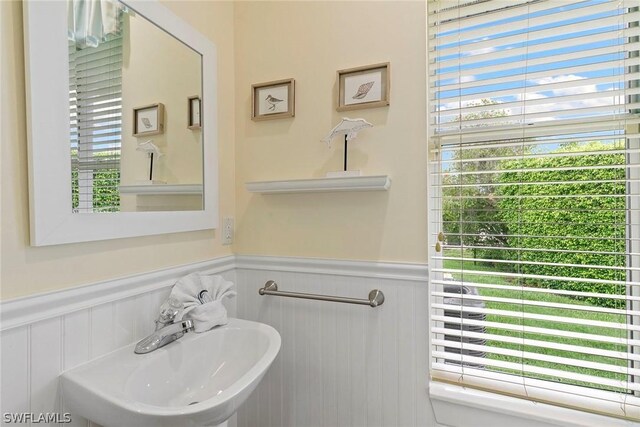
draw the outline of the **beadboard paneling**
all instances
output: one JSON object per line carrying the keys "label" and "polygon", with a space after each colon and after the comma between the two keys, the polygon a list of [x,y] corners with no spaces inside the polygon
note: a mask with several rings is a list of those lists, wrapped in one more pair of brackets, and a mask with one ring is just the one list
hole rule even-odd
{"label": "beadboard paneling", "polygon": [[62,351],[62,318],[54,318],[35,323],[30,326],[30,407],[30,412],[37,414],[49,412],[61,412],[62,404],[61,396],[58,387],[58,376],[62,369],[62,362],[63,358]]}
{"label": "beadboard paneling", "polygon": [[[108,292],[109,282],[78,288],[78,293],[87,297],[94,305],[85,304],[70,290],[60,291],[69,297],[70,301],[61,305],[70,309],[64,314],[58,306],[55,312],[49,307],[39,312],[40,307],[47,307],[47,297],[53,305],[62,300],[60,292],[12,301],[2,302],[3,321],[8,320],[0,334],[1,357],[0,361],[2,392],[0,413],[59,413],[68,411],[58,387],[60,373],[87,361],[139,340],[153,331],[159,307],[168,296],[171,288],[176,279],[193,270],[193,265],[159,272],[114,281],[113,295]],[[235,269],[225,258],[223,270],[215,261],[196,265],[214,267],[203,271],[222,274],[227,279],[236,282]],[[82,417],[72,414],[72,422],[66,425],[77,427],[97,427]],[[225,301],[230,316],[236,316],[235,299]],[[32,309],[31,313],[20,313],[16,307]],[[127,280],[131,282],[128,290],[126,284]],[[160,276],[161,282],[153,283]]]}
{"label": "beadboard paneling", "polygon": [[30,327],[19,327],[3,332],[0,336],[0,348],[1,352],[0,359],[1,397],[0,402],[1,406],[0,413],[10,412],[21,413],[29,411],[30,405],[30,375],[29,371],[30,367]]}
{"label": "beadboard paneling", "polygon": [[[314,263],[314,268],[302,268],[296,272],[290,264],[278,272],[276,259],[262,259],[256,264],[252,258],[238,257],[238,317],[270,324],[280,332],[282,339],[280,354],[254,393],[238,413],[238,427],[331,427],[386,426],[393,427],[434,425],[426,394],[428,321],[426,308],[427,294],[426,275],[414,274],[419,268],[413,268],[411,275],[402,272],[406,265],[385,265],[384,275],[374,267],[370,277],[366,277],[366,265],[356,273],[343,269],[340,261],[329,267]],[[257,291],[268,280],[275,280],[281,290],[364,298],[372,288],[381,289],[385,295],[384,305],[374,309],[364,306],[259,295]]]}
{"label": "beadboard paneling", "polygon": [[[158,309],[176,278],[192,271],[218,273],[237,284],[239,297],[225,304],[230,316],[260,321],[274,326],[282,336],[281,352],[247,403],[228,421],[229,427],[345,426],[437,427],[427,393],[428,371],[428,328],[426,267],[422,265],[267,257],[238,256],[161,271],[68,290],[0,303],[2,319],[0,337],[1,413],[29,413],[68,411],[58,390],[58,374],[115,348],[137,341],[151,332]],[[517,427],[531,426],[534,421],[503,409],[438,401],[450,424],[483,427],[502,425]],[[375,309],[363,306],[258,295],[257,289],[272,278],[284,290],[364,298],[372,288],[380,288],[385,294],[385,304]],[[569,425],[548,415],[559,409],[537,405],[542,415],[547,411],[549,422],[535,421],[538,426]],[[72,413],[72,427],[100,427]],[[575,421],[571,425],[581,425],[582,413],[566,410]],[[599,426],[612,423],[603,423],[585,422],[584,425]]]}

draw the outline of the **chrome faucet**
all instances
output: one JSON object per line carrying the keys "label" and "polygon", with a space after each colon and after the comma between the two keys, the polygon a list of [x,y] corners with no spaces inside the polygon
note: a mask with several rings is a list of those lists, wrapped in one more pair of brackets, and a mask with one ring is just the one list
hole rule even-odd
{"label": "chrome faucet", "polygon": [[175,321],[176,317],[180,314],[183,308],[183,304],[173,298],[170,298],[161,306],[159,318],[155,321],[157,329],[150,335],[139,342],[136,346],[134,352],[137,354],[143,354],[151,352],[168,344],[182,337],[186,333],[194,329],[193,321],[189,319]]}

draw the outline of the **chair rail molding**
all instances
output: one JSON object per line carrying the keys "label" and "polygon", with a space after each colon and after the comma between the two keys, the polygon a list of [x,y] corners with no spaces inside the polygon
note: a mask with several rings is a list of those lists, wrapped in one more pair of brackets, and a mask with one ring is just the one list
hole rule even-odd
{"label": "chair rail molding", "polygon": [[214,274],[240,269],[306,273],[368,278],[395,279],[404,281],[423,282],[428,281],[427,264],[403,263],[288,257],[231,255],[215,259],[97,282],[67,289],[53,291],[4,301],[0,301],[0,331],[9,329],[56,317],[105,303],[117,301],[170,286],[178,279],[187,274],[198,271]]}
{"label": "chair rail molding", "polygon": [[372,261],[359,261],[313,258],[261,256],[236,255],[236,265],[237,269],[256,270],[264,270],[332,275],[388,279],[395,279],[407,281],[418,281],[423,282],[428,280],[428,271],[427,264],[415,263],[386,262]]}
{"label": "chair rail molding", "polygon": [[223,273],[235,269],[235,256],[227,256],[220,258],[168,268],[80,286],[68,289],[60,290],[13,299],[0,302],[0,332],[9,329],[56,317],[98,305],[131,297],[173,285],[177,279],[187,274],[198,271],[210,274]]}

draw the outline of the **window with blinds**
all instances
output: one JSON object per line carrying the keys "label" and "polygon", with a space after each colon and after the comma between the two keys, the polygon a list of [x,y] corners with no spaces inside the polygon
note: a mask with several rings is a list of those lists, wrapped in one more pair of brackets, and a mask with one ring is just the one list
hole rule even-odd
{"label": "window with blinds", "polygon": [[120,155],[121,133],[121,79],[122,57],[122,35],[116,35],[94,47],[78,47],[75,42],[69,42],[69,68],[70,72],[69,91],[70,104],[72,181],[72,208],[74,212],[119,212]]}
{"label": "window with blinds", "polygon": [[512,0],[428,0],[428,18],[430,165],[430,256],[431,381],[449,382],[547,403],[636,420],[640,419],[640,29],[638,0],[537,1]]}

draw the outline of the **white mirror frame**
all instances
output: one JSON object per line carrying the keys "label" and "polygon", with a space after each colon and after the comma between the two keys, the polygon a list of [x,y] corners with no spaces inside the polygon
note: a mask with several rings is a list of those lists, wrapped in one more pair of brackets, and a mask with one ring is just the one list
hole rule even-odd
{"label": "white mirror frame", "polygon": [[25,53],[30,205],[31,245],[40,246],[199,230],[216,228],[218,220],[217,102],[217,70],[216,47],[212,42],[155,0],[127,0],[123,2],[140,14],[180,40],[202,55],[203,187],[204,209],[199,211],[94,213],[72,213],[69,111],[68,88],[67,1],[38,1],[28,0],[24,2]]}

